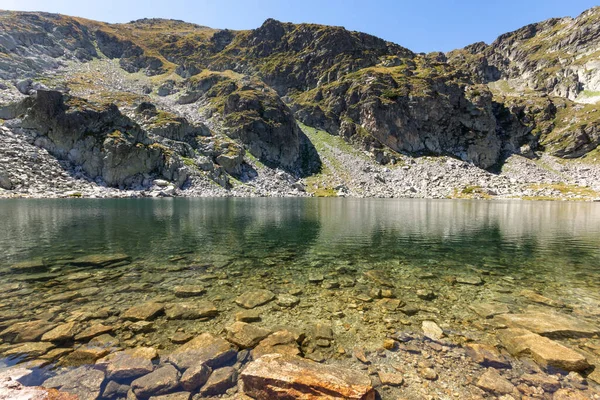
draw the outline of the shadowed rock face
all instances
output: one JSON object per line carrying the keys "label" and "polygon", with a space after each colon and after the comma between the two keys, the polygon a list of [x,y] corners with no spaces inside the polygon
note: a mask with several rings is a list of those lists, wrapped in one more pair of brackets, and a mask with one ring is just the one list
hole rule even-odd
{"label": "shadowed rock face", "polygon": [[169,162],[164,148],[155,144],[137,124],[122,114],[114,104],[102,105],[90,104],[83,100],[64,95],[60,92],[39,90],[35,96],[25,99],[19,107],[24,113],[22,127],[31,132],[35,144],[47,150],[57,158],[67,160],[81,167],[91,179],[99,178],[111,186],[123,187],[142,184],[144,174],[154,174],[162,176],[169,167]]}

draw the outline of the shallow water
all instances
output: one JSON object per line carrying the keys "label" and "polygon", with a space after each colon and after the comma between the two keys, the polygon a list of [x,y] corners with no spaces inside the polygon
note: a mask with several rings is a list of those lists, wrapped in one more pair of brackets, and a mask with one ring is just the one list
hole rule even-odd
{"label": "shallow water", "polygon": [[[219,335],[241,309],[234,303],[235,297],[250,289],[269,289],[276,294],[293,293],[300,303],[291,307],[276,305],[277,301],[258,307],[264,327],[286,326],[301,329],[317,321],[326,321],[335,331],[335,345],[306,347],[302,352],[318,360],[339,357],[341,347],[359,346],[376,348],[388,334],[402,328],[418,332],[421,320],[434,319],[446,330],[471,339],[494,342],[485,327],[469,307],[474,302],[497,302],[506,304],[513,313],[535,305],[518,294],[523,289],[534,289],[543,295],[565,303],[580,317],[594,321],[600,316],[600,203],[501,201],[340,199],[136,199],[94,200],[73,199],[69,200],[5,200],[0,203],[0,329],[21,321],[45,319],[55,322],[80,321],[82,329],[97,321],[111,326],[122,347],[153,346],[165,352],[177,347],[171,340],[175,333],[197,334],[206,331]],[[200,285],[207,288],[200,301],[210,301],[218,310],[217,317],[184,319],[157,318],[151,331],[136,331],[118,316],[130,307],[148,301],[172,304],[199,300],[176,297],[175,290],[180,285]],[[132,259],[102,267],[74,262],[83,256],[125,254]],[[42,259],[43,270],[25,271],[13,268],[16,263]],[[401,304],[381,302],[372,290],[389,289]],[[456,277],[482,277],[482,285],[456,284]],[[436,298],[425,301],[416,294],[417,290],[431,290]],[[62,353],[50,361],[66,364]],[[55,298],[66,293],[73,296]]]}

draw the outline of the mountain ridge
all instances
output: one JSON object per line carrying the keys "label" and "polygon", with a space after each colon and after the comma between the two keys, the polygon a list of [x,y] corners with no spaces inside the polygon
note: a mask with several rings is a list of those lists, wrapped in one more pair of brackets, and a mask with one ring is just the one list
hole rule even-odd
{"label": "mountain ridge", "polygon": [[[181,21],[147,18],[118,25],[47,13],[0,12],[0,81],[3,106],[0,111],[11,130],[39,130],[22,126],[14,104],[47,89],[85,100],[82,104],[104,103],[100,108],[114,104],[145,131],[149,141],[166,148],[170,160],[179,159],[175,191],[191,185],[190,177],[199,173],[230,191],[234,180],[246,185],[266,170],[257,168],[252,158],[271,170],[283,169],[295,181],[313,178],[327,168],[316,147],[298,123],[327,132],[366,152],[378,165],[394,166],[416,156],[450,156],[484,169],[499,170],[513,154],[535,159],[546,154],[564,159],[595,158],[600,137],[595,97],[600,94],[600,39],[594,27],[600,27],[600,6],[573,18],[551,19],[499,36],[490,46],[480,42],[446,53],[415,53],[403,47],[368,34],[331,26],[285,23],[270,19],[254,30],[237,31],[214,29]],[[174,174],[142,165],[130,168],[132,176],[123,180],[104,179],[103,174],[87,177],[100,185],[143,188],[152,186],[151,176],[172,180]],[[85,154],[73,155],[74,148],[56,149],[53,139],[38,139],[36,144],[80,170],[86,158],[100,152],[106,159],[109,147],[75,146]],[[150,103],[145,112],[136,112],[142,103]],[[102,140],[114,133],[108,126]],[[114,62],[122,71],[111,69]]]}

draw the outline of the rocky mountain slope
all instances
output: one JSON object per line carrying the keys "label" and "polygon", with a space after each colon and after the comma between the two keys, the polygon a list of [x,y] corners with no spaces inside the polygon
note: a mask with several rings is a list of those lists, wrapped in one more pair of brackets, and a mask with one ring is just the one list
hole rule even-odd
{"label": "rocky mountain slope", "polygon": [[[578,17],[547,20],[501,36],[491,46],[480,42],[449,53],[418,54],[370,35],[329,26],[283,23],[270,19],[257,29],[246,31],[217,30],[180,21],[147,19],[121,24],[111,24],[54,14],[0,11],[0,196],[133,196],[157,195],[246,196],[335,195],[394,197],[504,197],[597,199],[600,188],[600,168],[598,164],[600,79],[600,8],[593,8]],[[63,169],[65,182],[58,189],[52,177],[57,166]]]}

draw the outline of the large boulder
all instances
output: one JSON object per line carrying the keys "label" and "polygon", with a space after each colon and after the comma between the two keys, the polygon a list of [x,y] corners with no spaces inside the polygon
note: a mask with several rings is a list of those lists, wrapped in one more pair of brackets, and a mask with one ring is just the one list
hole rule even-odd
{"label": "large boulder", "polygon": [[363,373],[345,368],[339,368],[318,363],[297,357],[277,354],[272,354],[264,356],[249,364],[239,376],[243,383],[244,393],[253,398],[261,400],[303,398],[353,399],[368,400],[375,400],[375,393],[369,377]]}

